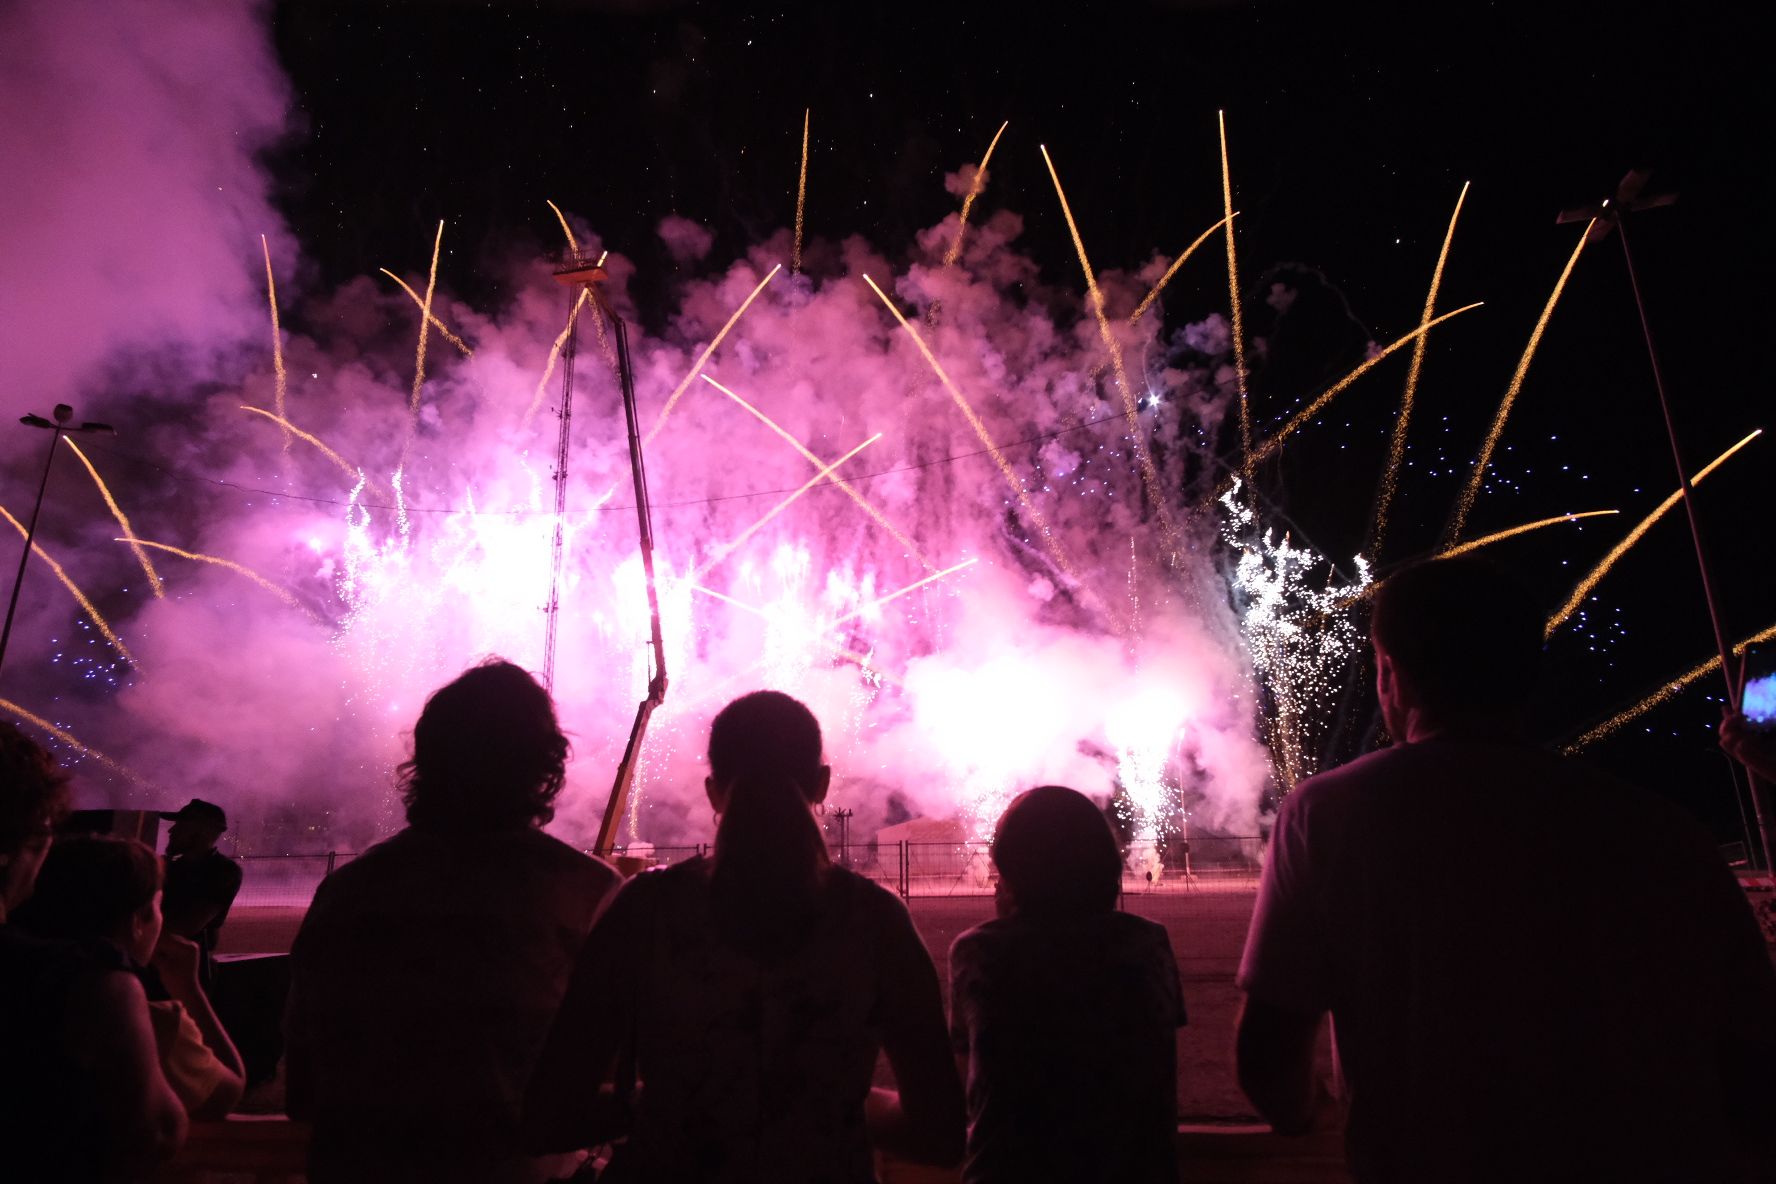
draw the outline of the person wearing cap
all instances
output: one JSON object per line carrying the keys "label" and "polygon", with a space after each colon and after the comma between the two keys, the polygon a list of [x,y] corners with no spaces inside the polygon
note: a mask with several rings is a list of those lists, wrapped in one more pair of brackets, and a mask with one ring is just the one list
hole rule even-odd
{"label": "person wearing cap", "polygon": [[211,976],[211,961],[221,928],[243,880],[240,865],[217,850],[217,842],[227,828],[226,814],[219,805],[194,798],[178,811],[160,815],[171,822],[166,844],[166,871],[162,910],[166,930],[196,942],[202,952],[202,980],[207,986]]}

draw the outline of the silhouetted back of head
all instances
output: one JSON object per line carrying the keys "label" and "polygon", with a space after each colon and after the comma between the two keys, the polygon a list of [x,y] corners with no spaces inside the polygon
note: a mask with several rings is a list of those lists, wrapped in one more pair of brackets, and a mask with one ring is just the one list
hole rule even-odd
{"label": "silhouetted back of head", "polygon": [[39,872],[34,893],[18,910],[18,922],[41,937],[71,939],[109,937],[146,905],[162,887],[162,865],[153,851],[136,840],[111,836],[85,835],[58,839],[51,848]]}
{"label": "silhouetted back of head", "polygon": [[1510,713],[1524,706],[1532,694],[1542,659],[1544,624],[1529,593],[1513,577],[1482,559],[1464,557],[1425,562],[1404,569],[1382,581],[1373,599],[1371,638],[1407,679],[1425,709],[1439,716]]}
{"label": "silhouetted back of head", "polygon": [[1015,797],[999,820],[992,846],[992,859],[1019,914],[1037,916],[1107,911],[1114,908],[1121,886],[1121,860],[1117,842],[1102,811],[1089,799],[1071,788],[1049,785],[1027,791]]}
{"label": "silhouetted back of head", "polygon": [[825,788],[820,726],[806,706],[782,692],[760,690],[727,704],[712,723],[708,753],[712,780],[725,798],[716,837],[712,873],[717,914],[739,946],[767,955],[791,947],[804,931],[806,917],[829,865],[824,839],[810,809]]}
{"label": "silhouetted back of head", "polygon": [[550,696],[528,672],[504,660],[490,659],[434,693],[428,700],[413,731],[413,757],[399,768],[409,824],[424,829],[474,832],[540,825],[553,817],[553,803],[563,786],[569,743],[559,728]]}
{"label": "silhouetted back of head", "polygon": [[66,814],[68,806],[67,773],[57,767],[53,758],[41,747],[8,722],[0,722],[0,857],[9,858],[21,851],[28,842],[47,833]]}

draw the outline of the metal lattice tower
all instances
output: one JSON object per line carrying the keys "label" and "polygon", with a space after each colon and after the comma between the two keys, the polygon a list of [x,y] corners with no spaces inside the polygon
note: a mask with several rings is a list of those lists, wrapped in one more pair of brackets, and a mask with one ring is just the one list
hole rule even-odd
{"label": "metal lattice tower", "polygon": [[[543,609],[546,623],[543,674],[544,687],[553,693],[559,616],[559,597],[564,558],[568,468],[578,316],[584,298],[580,282],[574,279],[572,271],[557,271],[557,278],[570,286],[569,320],[561,357],[562,379],[560,403],[557,413],[559,424],[553,479],[555,484],[555,500],[548,597]],[[569,260],[570,264],[578,266],[579,260]]]}

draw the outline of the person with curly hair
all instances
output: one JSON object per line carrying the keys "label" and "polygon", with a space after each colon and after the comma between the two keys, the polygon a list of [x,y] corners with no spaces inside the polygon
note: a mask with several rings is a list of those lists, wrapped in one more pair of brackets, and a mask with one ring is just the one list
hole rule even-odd
{"label": "person with curly hair", "polygon": [[144,990],[115,946],[38,939],[15,923],[14,914],[29,898],[51,847],[54,826],[68,811],[67,776],[44,750],[9,724],[0,722],[0,1047],[5,1050],[4,1070],[0,1070],[0,1177],[20,1184],[134,1177],[146,1173],[178,1151],[187,1133],[186,1111],[161,1071]]}
{"label": "person with curly hair", "polygon": [[334,872],[320,886],[294,944],[287,1022],[287,1106],[291,1116],[313,1122],[309,1178],[316,1184],[350,1181],[530,1182],[550,1179],[562,1164],[521,1153],[517,1127],[524,1086],[599,905],[619,880],[613,868],[543,833],[563,785],[569,749],[548,694],[524,669],[489,659],[430,696],[413,731],[412,757],[398,771],[409,826]]}

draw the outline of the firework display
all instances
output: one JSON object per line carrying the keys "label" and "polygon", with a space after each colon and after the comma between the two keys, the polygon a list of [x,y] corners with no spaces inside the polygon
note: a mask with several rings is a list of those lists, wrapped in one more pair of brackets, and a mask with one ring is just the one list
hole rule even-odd
{"label": "firework display", "polygon": [[[458,242],[447,194],[358,279],[326,287],[267,203],[239,199],[226,257],[197,253],[179,281],[210,299],[106,343],[102,358],[251,316],[211,352],[148,365],[131,377],[117,438],[58,454],[56,529],[34,546],[0,710],[41,729],[97,798],[148,807],[170,793],[253,797],[279,825],[359,843],[399,820],[389,775],[426,693],[489,654],[542,670],[548,605],[559,602],[555,693],[577,754],[556,829],[583,842],[595,827],[630,714],[653,673],[610,311],[629,323],[672,691],[652,721],[621,840],[665,845],[708,838],[700,749],[710,716],[733,694],[773,686],[806,701],[826,725],[836,807],[853,811],[858,836],[915,817],[950,820],[981,838],[1013,794],[1036,783],[1063,782],[1111,803],[1129,837],[1163,841],[1183,829],[1255,836],[1277,795],[1355,746],[1363,725],[1344,718],[1362,676],[1362,602],[1434,508],[1408,487],[1429,342],[1482,304],[1442,293],[1469,187],[1461,184],[1419,313],[1417,277],[1409,318],[1279,391],[1264,325],[1287,298],[1256,270],[1229,145],[1239,119],[1201,111],[1189,141],[1211,204],[1164,232],[1190,244],[1173,257],[1112,258],[1099,211],[1068,201],[1098,162],[998,118],[957,129],[944,188],[956,201],[901,242],[823,233],[825,122],[799,100],[783,126],[783,210],[742,244],[662,208],[647,245],[610,237],[611,212],[527,195],[534,217],[523,252]],[[1279,472],[1353,385],[1395,382],[1406,376],[1378,469],[1340,475],[1363,490],[1346,555],[1315,546],[1290,516]],[[1582,234],[1534,323],[1485,435],[1440,458],[1459,487],[1437,554],[1598,527],[1608,513],[1553,503],[1481,520],[1474,507],[1505,481],[1506,424],[1585,246]],[[1655,508],[1582,578],[1547,625],[1551,636],[1578,616],[1600,581],[1676,502]],[[602,304],[582,284],[563,298],[542,241],[603,267]],[[253,140],[279,121],[237,95],[217,95]],[[1699,668],[1580,739],[1603,735],[1698,676]],[[201,175],[229,198],[251,187],[221,166]],[[576,403],[563,425],[560,375],[575,366]],[[500,272],[497,298],[468,297],[483,272]],[[1011,159],[1037,184],[993,184]],[[1025,230],[1040,215],[1054,234],[1038,247]],[[19,492],[0,511],[24,535]],[[1376,371],[1409,345],[1411,365]]]}

